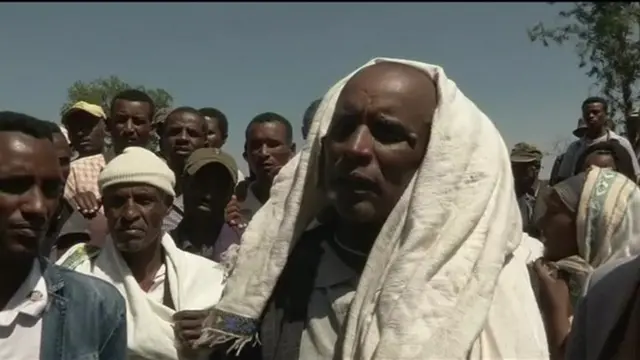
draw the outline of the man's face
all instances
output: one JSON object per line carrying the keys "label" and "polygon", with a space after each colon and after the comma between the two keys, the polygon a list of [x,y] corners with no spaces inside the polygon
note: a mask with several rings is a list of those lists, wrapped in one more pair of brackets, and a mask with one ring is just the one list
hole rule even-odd
{"label": "man's face", "polygon": [[582,109],[583,114],[582,115],[586,123],[587,128],[587,132],[593,133],[601,131],[606,123],[606,113],[604,109],[604,105],[601,103],[589,103],[584,105]]}
{"label": "man's face", "polygon": [[210,216],[224,216],[224,210],[233,195],[235,185],[231,176],[227,168],[220,164],[216,163],[212,163],[204,166],[196,172],[196,174],[188,178],[183,192],[184,196],[185,213],[189,215],[194,214]]}
{"label": "man's face", "polygon": [[53,143],[56,150],[56,154],[60,165],[64,182],[66,181],[70,172],[70,160],[72,155],[72,151],[63,134],[59,133],[55,133],[53,136]]}
{"label": "man's face", "polygon": [[162,149],[167,159],[171,162],[176,162],[183,164],[186,159],[193,151],[206,146],[206,124],[204,119],[201,115],[188,112],[177,112],[170,115],[166,120],[162,133]]}
{"label": "man's face", "polygon": [[516,188],[524,191],[533,187],[534,183],[538,178],[539,168],[539,164],[534,161],[530,162],[512,162],[512,171],[515,183]]}
{"label": "man's face", "polygon": [[287,138],[287,130],[284,124],[276,121],[263,123],[253,124],[247,131],[245,160],[246,159],[252,172],[256,175],[257,179],[272,180],[292,156],[295,151],[295,144],[290,144]]}
{"label": "man's face", "polygon": [[46,232],[48,224],[56,209],[63,185],[60,166],[58,161],[53,143],[47,139],[37,139],[28,135],[16,132],[0,132],[0,261],[10,262],[15,261],[21,262],[32,259],[39,254],[39,245]]}
{"label": "man's face", "polygon": [[118,250],[125,253],[135,253],[154,245],[161,238],[163,220],[168,213],[172,199],[162,191],[150,185],[138,184],[118,184],[105,189],[103,196],[103,204],[105,215],[110,233]]}
{"label": "man's face", "polygon": [[397,64],[382,63],[365,68],[348,81],[338,98],[330,127],[323,141],[324,173],[324,183],[330,200],[340,216],[347,221],[368,224],[378,224],[384,221],[402,195],[422,161],[429,141],[431,120],[437,104],[435,84],[419,70]]}
{"label": "man's face", "polygon": [[218,119],[216,118],[205,116],[205,119],[207,123],[207,142],[209,147],[214,148],[218,148],[218,149],[222,147],[226,141],[224,135],[220,129]]}
{"label": "man's face", "polygon": [[111,116],[108,122],[113,144],[115,150],[119,155],[127,146],[134,146],[147,147],[152,133],[152,113],[151,105],[145,102],[133,101],[118,99],[111,110]]}
{"label": "man's face", "polygon": [[71,145],[78,153],[81,156],[93,155],[99,153],[103,150],[105,133],[104,128],[104,120],[96,117],[84,111],[76,111],[64,117],[65,125],[67,129]]}

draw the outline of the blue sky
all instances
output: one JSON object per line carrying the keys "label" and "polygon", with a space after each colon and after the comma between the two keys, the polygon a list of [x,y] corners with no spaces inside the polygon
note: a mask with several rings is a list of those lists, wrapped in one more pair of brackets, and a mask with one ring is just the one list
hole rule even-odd
{"label": "blue sky", "polygon": [[[255,3],[71,4],[1,3],[0,11],[0,108],[24,112],[41,118],[58,121],[59,108],[65,99],[67,87],[77,80],[91,80],[101,76],[117,75],[131,83],[164,88],[174,96],[176,105],[218,107],[230,120],[230,137],[226,150],[232,153],[242,168],[247,169],[241,157],[244,127],[255,114],[274,110],[291,120],[298,143],[302,113],[312,100],[323,95],[334,82],[372,58],[379,56],[408,58],[440,65],[458,85],[496,124],[509,146],[520,141],[529,141],[549,150],[557,139],[569,137],[580,115],[580,103],[593,89],[591,82],[577,66],[578,61],[571,47],[543,47],[529,42],[525,29],[539,21],[556,22],[558,7],[542,3],[451,3],[447,4],[427,3],[285,3]],[[542,164],[548,173],[551,164],[548,159]]]}

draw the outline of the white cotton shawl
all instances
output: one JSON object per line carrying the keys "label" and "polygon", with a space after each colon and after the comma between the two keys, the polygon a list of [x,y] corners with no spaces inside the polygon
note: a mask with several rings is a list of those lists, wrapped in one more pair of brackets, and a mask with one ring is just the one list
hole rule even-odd
{"label": "white cotton shawl", "polygon": [[378,58],[369,62],[333,86],[325,96],[314,118],[307,146],[281,170],[274,183],[269,201],[255,214],[244,234],[237,264],[231,274],[222,299],[205,323],[208,328],[201,340],[219,342],[234,340],[235,350],[253,340],[237,323],[257,323],[291,251],[297,240],[326,202],[325,195],[316,187],[322,139],[329,127],[336,102],[345,83],[362,68],[381,62],[402,63],[424,71],[435,81],[438,92],[438,105],[433,117],[432,133],[425,158],[378,235],[360,279],[340,343],[336,358],[364,360],[375,359],[500,359],[545,359],[548,355],[544,330],[525,264],[532,251],[518,247],[523,237],[522,226],[513,186],[508,150],[495,126],[447,77],[441,67],[408,60]]}
{"label": "white cotton shawl", "polygon": [[[84,251],[84,244],[79,244],[71,248],[57,263],[65,265],[79,272],[97,277],[114,285],[126,300],[127,310],[128,359],[163,360],[174,360],[192,358],[179,356],[172,326],[172,317],[175,311],[152,299],[142,290],[109,237],[96,259],[91,262]],[[178,249],[170,235],[164,234],[162,241],[166,256],[165,266],[170,288],[170,292],[176,311],[187,310],[200,310],[210,308],[217,303],[222,293],[224,270],[216,263],[207,259]]]}

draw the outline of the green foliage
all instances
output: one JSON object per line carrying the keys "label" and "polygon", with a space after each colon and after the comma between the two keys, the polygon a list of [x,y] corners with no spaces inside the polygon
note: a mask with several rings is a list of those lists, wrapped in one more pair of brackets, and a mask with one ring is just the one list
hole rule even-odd
{"label": "green foliage", "polygon": [[[113,97],[118,93],[127,89],[137,89],[146,92],[153,100],[156,106],[157,111],[164,109],[170,108],[173,102],[173,97],[165,90],[160,88],[152,89],[141,86],[133,86],[120,79],[119,77],[113,75],[107,78],[99,78],[89,82],[77,81],[72,84],[67,90],[67,99],[60,111],[61,115],[70,107],[75,103],[79,101],[86,101],[93,104],[101,105],[105,113],[109,114],[109,106]],[[152,151],[157,151],[159,147],[157,136],[154,136],[149,147]],[[105,142],[107,148],[111,146],[111,142],[108,137]]]}
{"label": "green foliage", "polygon": [[640,3],[608,2],[574,2],[570,3],[560,3],[568,8],[558,13],[562,24],[549,28],[540,22],[527,31],[531,42],[539,41],[546,47],[553,43],[561,45],[571,42],[579,59],[579,67],[587,69],[586,73],[600,88],[603,96],[609,101],[611,118],[618,124],[626,120],[627,133],[635,134],[636,130],[627,117],[633,109],[634,102],[639,98],[636,83],[640,73]]}
{"label": "green foliage", "polygon": [[137,89],[145,92],[153,99],[157,109],[161,109],[171,107],[174,98],[165,90],[160,88],[152,89],[141,86],[133,86],[125,82],[118,77],[113,75],[107,78],[99,78],[89,82],[77,81],[72,84],[67,90],[67,99],[61,110],[61,115],[77,101],[86,101],[90,103],[101,105],[107,114],[111,99],[118,93],[127,89]]}

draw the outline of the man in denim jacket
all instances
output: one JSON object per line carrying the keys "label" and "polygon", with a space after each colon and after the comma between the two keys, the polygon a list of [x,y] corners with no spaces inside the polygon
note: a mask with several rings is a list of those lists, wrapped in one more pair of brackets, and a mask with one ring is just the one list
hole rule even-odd
{"label": "man in denim jacket", "polygon": [[39,255],[39,248],[57,204],[63,185],[61,170],[51,138],[52,134],[46,123],[24,114],[1,111],[0,119],[0,359],[20,360],[24,359],[61,360],[84,359],[122,360],[126,358],[126,309],[124,300],[115,288],[106,282],[57,267]]}

